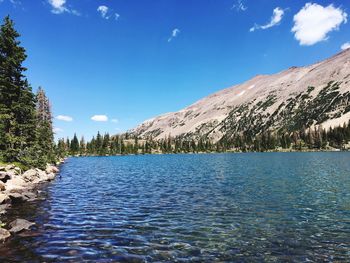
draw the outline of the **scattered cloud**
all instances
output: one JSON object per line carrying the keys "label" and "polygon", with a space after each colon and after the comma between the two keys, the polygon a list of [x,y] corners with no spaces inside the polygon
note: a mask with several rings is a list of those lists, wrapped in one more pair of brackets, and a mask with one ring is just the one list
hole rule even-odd
{"label": "scattered cloud", "polygon": [[64,130],[60,128],[56,127],[54,127],[53,130],[54,134],[55,133],[63,132]]}
{"label": "scattered cloud", "polygon": [[181,31],[177,28],[176,28],[172,30],[172,34],[171,35],[169,39],[168,37],[168,42],[172,42],[171,41],[178,36]]}
{"label": "scattered cloud", "polygon": [[238,0],[232,5],[231,10],[236,10],[237,12],[246,11],[248,9],[247,5],[246,7],[243,0]]}
{"label": "scattered cloud", "polygon": [[119,123],[119,120],[117,119],[111,119],[111,122],[115,123]]}
{"label": "scattered cloud", "polygon": [[334,30],[338,30],[340,25],[343,23],[347,23],[347,13],[340,8],[335,8],[332,4],[326,7],[313,3],[307,3],[294,17],[294,25],[292,31],[294,34],[295,38],[299,41],[300,45],[304,45],[309,46],[328,39],[328,34]]}
{"label": "scattered cloud", "polygon": [[103,5],[102,5],[98,7],[97,10],[100,14],[102,18],[107,19],[107,20],[113,17],[114,17],[115,20],[119,20],[120,16],[121,15],[115,12],[107,6]]}
{"label": "scattered cloud", "polygon": [[73,120],[73,118],[69,116],[63,115],[59,115],[55,117],[57,118],[55,119],[68,122],[72,122]]}
{"label": "scattered cloud", "polygon": [[250,32],[255,32],[253,31],[261,29],[264,30],[270,28],[279,24],[281,21],[284,15],[284,10],[279,7],[277,7],[273,10],[273,14],[270,20],[270,22],[264,25],[260,25],[256,24],[251,28],[250,27]]}
{"label": "scattered cloud", "polygon": [[97,9],[97,10],[101,15],[102,17],[108,19],[107,16],[107,15],[109,8],[107,6],[101,5],[103,6],[99,6]]}
{"label": "scattered cloud", "polygon": [[345,50],[350,48],[350,42],[348,42],[344,43],[341,47],[341,50]]}
{"label": "scattered cloud", "polygon": [[65,0],[48,0],[48,2],[51,6],[52,8],[51,12],[55,14],[69,13],[75,15],[79,16],[80,14],[79,12],[73,9],[68,8],[66,4],[67,1]]}
{"label": "scattered cloud", "polygon": [[[19,0],[8,0],[8,2],[9,2],[15,7],[19,5],[21,5],[21,1]],[[0,3],[7,1],[5,0],[0,0]]]}
{"label": "scattered cloud", "polygon": [[105,115],[95,115],[91,117],[91,120],[99,122],[106,122],[108,121],[108,117]]}

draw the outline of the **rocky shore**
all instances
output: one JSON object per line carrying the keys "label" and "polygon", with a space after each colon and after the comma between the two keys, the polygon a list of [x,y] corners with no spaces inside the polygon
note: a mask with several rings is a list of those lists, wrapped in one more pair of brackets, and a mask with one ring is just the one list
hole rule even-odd
{"label": "rocky shore", "polygon": [[[18,167],[12,164],[5,166],[0,166],[0,242],[3,242],[14,234],[28,229],[36,223],[33,223],[23,219],[17,219],[11,222],[6,223],[1,221],[1,217],[11,206],[23,202],[34,201],[38,193],[36,189],[39,184],[54,180],[59,170],[57,166],[51,165],[48,164],[45,170],[37,169],[31,169],[24,172]],[[65,161],[62,160],[56,164],[58,165],[63,162]]]}

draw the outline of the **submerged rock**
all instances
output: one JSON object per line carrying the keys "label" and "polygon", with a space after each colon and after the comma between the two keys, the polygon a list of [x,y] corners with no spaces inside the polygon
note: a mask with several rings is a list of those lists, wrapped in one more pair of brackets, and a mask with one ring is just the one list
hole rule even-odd
{"label": "submerged rock", "polygon": [[15,192],[13,193],[9,193],[8,195],[10,198],[12,202],[12,203],[16,204],[14,203],[21,203],[29,200],[29,199],[26,195]]}
{"label": "submerged rock", "polygon": [[6,214],[6,209],[7,209],[12,205],[5,203],[7,204],[1,204],[0,207],[0,215]]}
{"label": "submerged rock", "polygon": [[29,230],[31,226],[35,225],[35,223],[27,221],[28,220],[21,219],[17,219],[13,221],[8,225],[12,228],[9,231],[12,233],[16,233],[20,232],[24,230]]}
{"label": "submerged rock", "polygon": [[0,229],[0,242],[3,242],[11,236],[11,234],[8,230],[1,228]]}

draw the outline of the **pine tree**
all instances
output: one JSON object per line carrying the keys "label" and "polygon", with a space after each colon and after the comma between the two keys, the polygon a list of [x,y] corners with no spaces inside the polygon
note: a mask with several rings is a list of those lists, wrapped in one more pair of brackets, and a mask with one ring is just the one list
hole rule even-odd
{"label": "pine tree", "polygon": [[79,141],[76,134],[74,134],[73,138],[70,144],[70,153],[73,155],[75,155],[79,153]]}
{"label": "pine tree", "polygon": [[20,46],[19,33],[15,30],[13,21],[7,16],[4,20],[4,22],[0,29],[0,148],[3,152],[5,161],[17,161],[21,159],[21,155],[27,157],[26,151],[35,145],[35,97],[27,80],[23,74],[27,69],[22,65],[26,57],[25,49]]}
{"label": "pine tree", "polygon": [[37,123],[37,148],[41,153],[42,157],[46,158],[46,162],[51,162],[55,161],[55,158],[53,150],[54,142],[54,136],[53,132],[52,119],[51,108],[50,103],[43,89],[39,87],[36,97],[37,102],[36,104],[37,120],[36,125]]}
{"label": "pine tree", "polygon": [[84,136],[82,136],[79,144],[80,155],[86,155],[86,145],[85,141]]}

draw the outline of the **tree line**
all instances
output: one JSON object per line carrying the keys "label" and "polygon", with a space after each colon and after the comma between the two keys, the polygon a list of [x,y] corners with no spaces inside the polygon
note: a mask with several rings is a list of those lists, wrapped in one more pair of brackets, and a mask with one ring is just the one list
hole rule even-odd
{"label": "tree line", "polygon": [[83,136],[79,141],[76,133],[72,139],[59,139],[57,149],[59,156],[73,155],[90,156],[125,155],[132,154],[169,153],[231,152],[255,152],[278,151],[302,151],[336,149],[345,150],[347,145],[350,141],[350,121],[340,126],[326,130],[319,126],[289,133],[278,133],[269,131],[263,132],[255,136],[249,135],[249,132],[235,135],[230,138],[224,137],[215,143],[208,139],[202,138],[198,140],[167,136],[165,139],[155,140],[150,139],[146,140],[141,139],[136,136],[127,133],[120,135],[110,136],[107,132],[103,135],[99,132],[90,141],[86,142]]}
{"label": "tree line", "polygon": [[43,167],[48,163],[54,162],[56,158],[55,152],[54,137],[52,126],[52,118],[50,102],[42,88],[39,88],[36,94],[33,93],[32,88],[24,74],[27,69],[23,65],[27,56],[25,50],[18,39],[21,35],[14,29],[14,22],[7,16],[4,20],[0,28],[0,160],[4,162],[18,162],[29,167]]}

